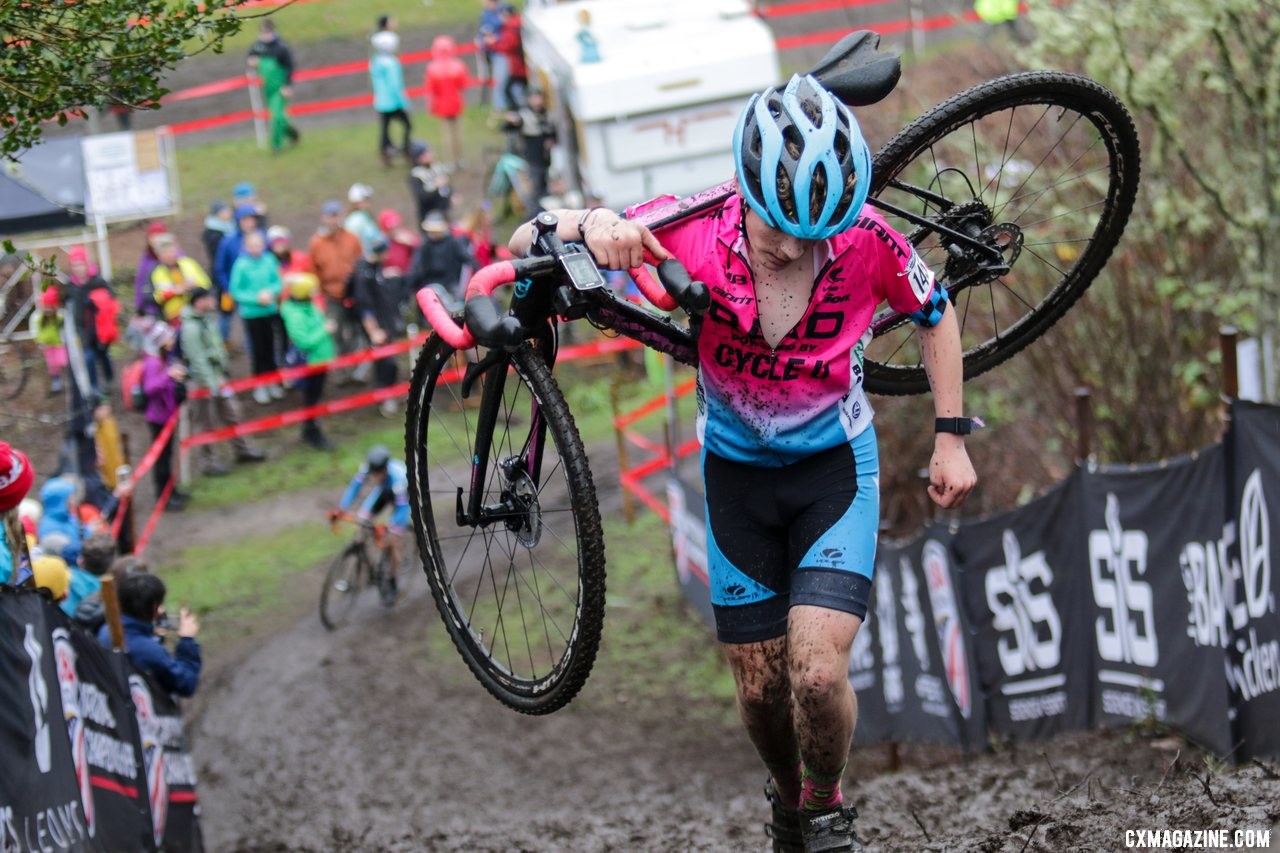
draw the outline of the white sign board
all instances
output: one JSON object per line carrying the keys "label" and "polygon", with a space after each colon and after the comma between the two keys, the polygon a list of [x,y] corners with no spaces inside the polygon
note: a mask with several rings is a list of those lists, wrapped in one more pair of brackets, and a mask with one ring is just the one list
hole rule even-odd
{"label": "white sign board", "polygon": [[84,137],[81,141],[86,185],[86,213],[88,217],[107,222],[142,219],[177,213],[179,203],[173,137],[164,127],[151,130],[102,134]]}

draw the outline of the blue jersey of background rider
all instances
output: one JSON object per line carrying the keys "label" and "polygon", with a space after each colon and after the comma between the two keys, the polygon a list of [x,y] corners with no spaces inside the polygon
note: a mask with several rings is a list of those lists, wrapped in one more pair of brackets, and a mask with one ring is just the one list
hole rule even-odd
{"label": "blue jersey of background rider", "polygon": [[[410,516],[408,497],[407,469],[403,462],[391,459],[386,466],[386,475],[370,492],[359,509],[359,515],[372,517],[388,505],[394,506],[389,524],[396,532],[407,529]],[[370,473],[370,466],[366,461],[361,466],[344,493],[339,505],[340,509],[346,510],[354,503]]]}

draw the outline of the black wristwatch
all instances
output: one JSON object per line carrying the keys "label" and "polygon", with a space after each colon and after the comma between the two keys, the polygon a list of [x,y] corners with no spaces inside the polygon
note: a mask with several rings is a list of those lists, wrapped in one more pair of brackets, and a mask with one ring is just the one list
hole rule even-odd
{"label": "black wristwatch", "polygon": [[948,433],[963,436],[985,426],[985,422],[979,417],[955,417],[951,418],[935,418],[935,433]]}

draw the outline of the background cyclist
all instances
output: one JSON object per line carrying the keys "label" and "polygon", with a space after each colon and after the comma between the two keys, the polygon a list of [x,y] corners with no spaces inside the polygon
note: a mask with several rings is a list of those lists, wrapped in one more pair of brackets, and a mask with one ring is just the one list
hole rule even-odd
{"label": "background cyclist", "polygon": [[[773,811],[769,831],[778,850],[858,850],[853,808],[843,803],[841,784],[856,720],[856,700],[847,677],[851,644],[866,615],[872,580],[879,512],[878,461],[871,407],[862,388],[863,352],[876,306],[885,301],[916,321],[922,358],[933,391],[936,440],[930,467],[929,496],[943,508],[959,505],[977,482],[962,437],[971,425],[962,415],[962,362],[958,327],[943,288],[907,241],[870,208],[865,208],[872,159],[853,114],[811,77],[796,75],[785,85],[752,97],[739,119],[734,137],[737,192],[715,207],[661,230],[660,237],[606,209],[559,211],[558,236],[584,242],[600,264],[614,269],[639,266],[647,249],[658,261],[673,255],[711,288],[712,306],[699,333],[699,436],[702,440],[712,598],[720,640],[735,676],[740,713],[748,734],[771,774],[766,789]],[[533,240],[532,224],[516,229],[511,250],[524,256]]]}
{"label": "background cyclist", "polygon": [[407,471],[403,462],[391,458],[388,448],[382,445],[376,445],[367,452],[366,457],[344,493],[334,516],[345,511],[354,504],[366,481],[372,485],[356,516],[361,520],[373,520],[385,507],[392,507],[388,533],[388,545],[391,552],[390,582],[384,591],[384,603],[391,604],[396,600],[398,585],[398,573],[403,552],[404,535],[410,519],[408,499]]}

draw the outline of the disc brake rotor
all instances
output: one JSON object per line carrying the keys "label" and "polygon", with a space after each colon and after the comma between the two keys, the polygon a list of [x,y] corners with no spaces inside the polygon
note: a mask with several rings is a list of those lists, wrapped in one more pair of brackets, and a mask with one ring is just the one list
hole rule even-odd
{"label": "disc brake rotor", "polygon": [[508,477],[508,489],[504,491],[503,500],[512,508],[505,520],[506,527],[513,532],[518,542],[526,548],[534,548],[539,543],[542,531],[541,511],[538,496],[537,486],[524,468],[513,465],[503,464]]}

